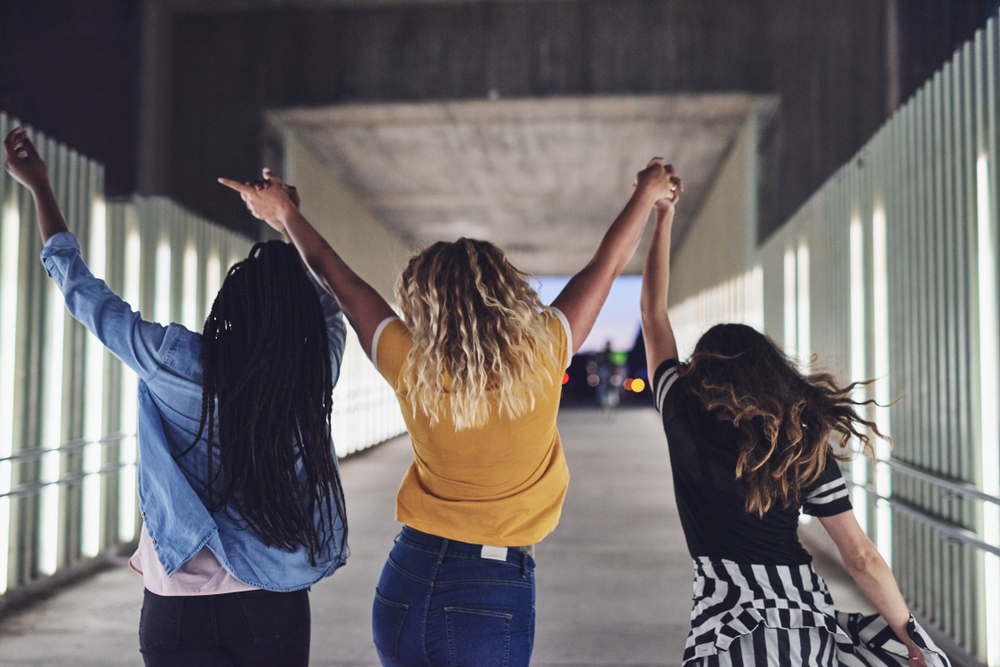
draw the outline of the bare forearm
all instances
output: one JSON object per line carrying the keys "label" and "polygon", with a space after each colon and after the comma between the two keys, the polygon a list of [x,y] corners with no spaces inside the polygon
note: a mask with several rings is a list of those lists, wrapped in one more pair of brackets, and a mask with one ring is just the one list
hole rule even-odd
{"label": "bare forearm", "polygon": [[570,323],[574,344],[574,354],[587,337],[609,293],[613,282],[620,274],[635,251],[650,209],[654,201],[653,197],[645,189],[637,190],[605,235],[594,257],[580,272],[573,276],[551,305],[562,311]]}
{"label": "bare forearm", "polygon": [[656,222],[650,247],[644,267],[640,303],[641,312],[644,318],[666,313],[669,287],[671,242],[672,224],[673,215],[672,211],[658,211]]}
{"label": "bare forearm", "polygon": [[38,227],[43,243],[46,243],[54,235],[68,230],[64,217],[59,208],[50,184],[46,182],[31,189],[36,210]]}
{"label": "bare forearm", "polygon": [[327,242],[297,210],[291,210],[281,219],[286,235],[295,245],[310,271],[316,276],[322,286],[337,299],[345,315],[357,333],[363,348],[368,352],[375,329],[381,321],[395,314],[379,293],[353,271]]}
{"label": "bare forearm", "polygon": [[667,308],[669,283],[672,223],[674,211],[672,206],[669,210],[656,210],[657,217],[652,240],[645,262],[640,300],[641,321],[650,381],[661,363],[669,359],[676,359],[678,355],[675,339],[670,322]]}
{"label": "bare forearm", "polygon": [[868,553],[867,557],[856,563],[848,563],[846,567],[859,588],[902,641],[907,644],[911,641],[906,633],[906,627],[910,614],[906,604],[890,569],[877,551],[873,549]]}
{"label": "bare forearm", "polygon": [[590,265],[604,270],[614,277],[620,275],[636,250],[655,198],[648,190],[642,189],[635,192],[606,233]]}

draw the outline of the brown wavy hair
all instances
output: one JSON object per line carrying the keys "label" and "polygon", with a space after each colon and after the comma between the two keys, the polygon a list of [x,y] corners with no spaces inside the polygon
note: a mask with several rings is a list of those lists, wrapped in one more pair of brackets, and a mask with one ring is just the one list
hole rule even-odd
{"label": "brown wavy hair", "polygon": [[[486,241],[462,238],[454,242],[437,242],[412,258],[396,283],[396,298],[414,339],[404,380],[415,410],[422,409],[434,425],[447,413],[457,430],[483,426],[494,408],[515,418],[534,407],[534,391],[552,380],[535,359],[554,353],[556,340],[543,313],[547,311],[526,279],[527,275],[512,266],[498,247]],[[495,390],[496,406],[487,401],[487,390]]]}
{"label": "brown wavy hair", "polygon": [[[889,439],[878,430],[877,424],[858,415],[858,407],[876,404],[874,400],[855,401],[851,396],[858,387],[867,388],[874,380],[841,386],[830,373],[803,375],[771,339],[748,326],[737,324],[721,324],[711,328],[700,338],[690,360],[679,370],[688,390],[710,415],[732,425],[738,433],[739,450],[735,475],[747,483],[746,511],[761,516],[777,503],[787,508],[801,505],[800,491],[818,478],[825,468],[829,452],[839,461],[851,460],[853,454],[846,447],[855,438],[865,456],[874,457],[873,436]],[[833,451],[831,435],[837,442],[842,452]]]}

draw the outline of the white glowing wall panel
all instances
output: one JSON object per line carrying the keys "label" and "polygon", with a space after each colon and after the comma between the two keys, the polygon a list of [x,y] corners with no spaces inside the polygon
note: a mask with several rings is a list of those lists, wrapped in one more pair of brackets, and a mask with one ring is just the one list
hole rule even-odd
{"label": "white glowing wall panel", "polygon": [[[97,555],[116,544],[135,541],[140,525],[136,478],[141,446],[136,437],[138,378],[66,312],[62,295],[41,269],[37,256],[41,249],[29,196],[5,174],[0,174],[0,593]],[[230,265],[246,256],[253,242],[213,225],[163,198],[104,201],[103,168],[44,135],[32,131],[33,140],[48,165],[56,197],[92,271],[145,317],[167,324],[174,321],[198,332]],[[334,401],[333,427],[336,450],[342,456],[392,438],[405,430],[395,397],[364,355],[351,332]],[[32,524],[30,545],[13,545],[14,518]],[[41,363],[29,373],[22,368],[36,339]],[[0,134],[6,134],[15,122],[0,112]],[[24,396],[38,395],[39,410],[29,412]]]}

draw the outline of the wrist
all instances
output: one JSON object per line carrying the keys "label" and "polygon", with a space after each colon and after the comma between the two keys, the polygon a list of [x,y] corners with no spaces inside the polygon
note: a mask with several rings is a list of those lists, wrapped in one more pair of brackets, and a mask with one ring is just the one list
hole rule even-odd
{"label": "wrist", "polygon": [[654,187],[647,183],[640,183],[636,188],[633,197],[644,204],[651,207],[657,200],[661,198],[659,194]]}
{"label": "wrist", "polygon": [[283,234],[290,242],[290,236],[287,231],[288,221],[298,212],[296,208],[289,203],[287,206],[285,205],[280,206],[277,212],[276,219],[283,227]]}
{"label": "wrist", "polygon": [[53,195],[51,184],[48,178],[32,183],[27,186],[33,197],[36,199]]}

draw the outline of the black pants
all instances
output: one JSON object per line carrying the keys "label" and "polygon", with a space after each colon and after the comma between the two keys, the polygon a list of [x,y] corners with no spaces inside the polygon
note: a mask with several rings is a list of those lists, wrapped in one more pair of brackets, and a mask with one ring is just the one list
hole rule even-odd
{"label": "black pants", "polygon": [[159,596],[146,589],[139,628],[140,649],[147,667],[295,667],[308,665],[310,638],[310,612],[308,591],[304,590],[288,593],[279,593],[261,590],[205,596]]}

